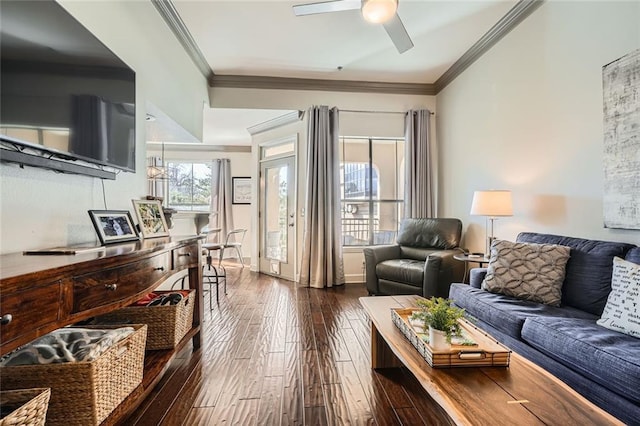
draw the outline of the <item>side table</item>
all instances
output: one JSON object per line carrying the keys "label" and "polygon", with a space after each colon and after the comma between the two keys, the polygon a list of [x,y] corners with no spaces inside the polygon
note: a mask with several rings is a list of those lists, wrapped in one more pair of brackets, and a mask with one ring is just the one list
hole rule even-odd
{"label": "side table", "polygon": [[480,268],[485,264],[489,264],[489,258],[483,255],[461,254],[456,254],[452,257],[459,261],[465,262],[465,273],[463,278],[463,282],[467,284],[469,272],[469,263],[478,263]]}

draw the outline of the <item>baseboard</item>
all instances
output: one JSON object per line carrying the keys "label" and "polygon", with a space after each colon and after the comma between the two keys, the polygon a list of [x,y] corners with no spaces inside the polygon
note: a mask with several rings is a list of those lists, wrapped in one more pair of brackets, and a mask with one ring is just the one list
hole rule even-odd
{"label": "baseboard", "polygon": [[345,274],[345,283],[348,284],[363,284],[365,281],[364,277],[362,273],[357,273],[359,274]]}

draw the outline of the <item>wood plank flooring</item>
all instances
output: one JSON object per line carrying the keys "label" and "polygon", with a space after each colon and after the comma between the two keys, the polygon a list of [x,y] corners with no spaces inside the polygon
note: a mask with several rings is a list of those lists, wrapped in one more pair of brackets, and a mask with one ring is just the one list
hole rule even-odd
{"label": "wood plank flooring", "polygon": [[364,285],[347,285],[330,289],[308,289],[291,282],[249,272],[247,268],[229,266],[228,295],[220,294],[220,303],[210,310],[205,296],[204,345],[196,353],[188,346],[170,365],[160,384],[125,424],[133,425],[390,425],[451,424],[451,420],[420,386],[410,373],[404,369],[370,370],[370,323],[357,298],[367,295]]}

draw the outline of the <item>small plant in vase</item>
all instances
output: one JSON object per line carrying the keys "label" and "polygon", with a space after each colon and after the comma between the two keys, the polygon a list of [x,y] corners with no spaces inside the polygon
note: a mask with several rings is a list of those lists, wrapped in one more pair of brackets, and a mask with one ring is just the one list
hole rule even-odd
{"label": "small plant in vase", "polygon": [[458,320],[464,316],[464,310],[451,305],[451,301],[447,299],[431,297],[430,299],[418,300],[417,303],[420,310],[415,312],[411,315],[410,320],[414,325],[417,321],[422,323],[424,332],[428,329],[430,346],[436,351],[449,349],[452,336],[460,335],[460,328]]}

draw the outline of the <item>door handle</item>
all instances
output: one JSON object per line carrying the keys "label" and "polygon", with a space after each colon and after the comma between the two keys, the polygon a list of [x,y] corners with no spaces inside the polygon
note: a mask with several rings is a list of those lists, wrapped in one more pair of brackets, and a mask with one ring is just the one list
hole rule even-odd
{"label": "door handle", "polygon": [[294,222],[290,222],[289,225],[289,227],[294,227],[295,223],[294,225]]}

